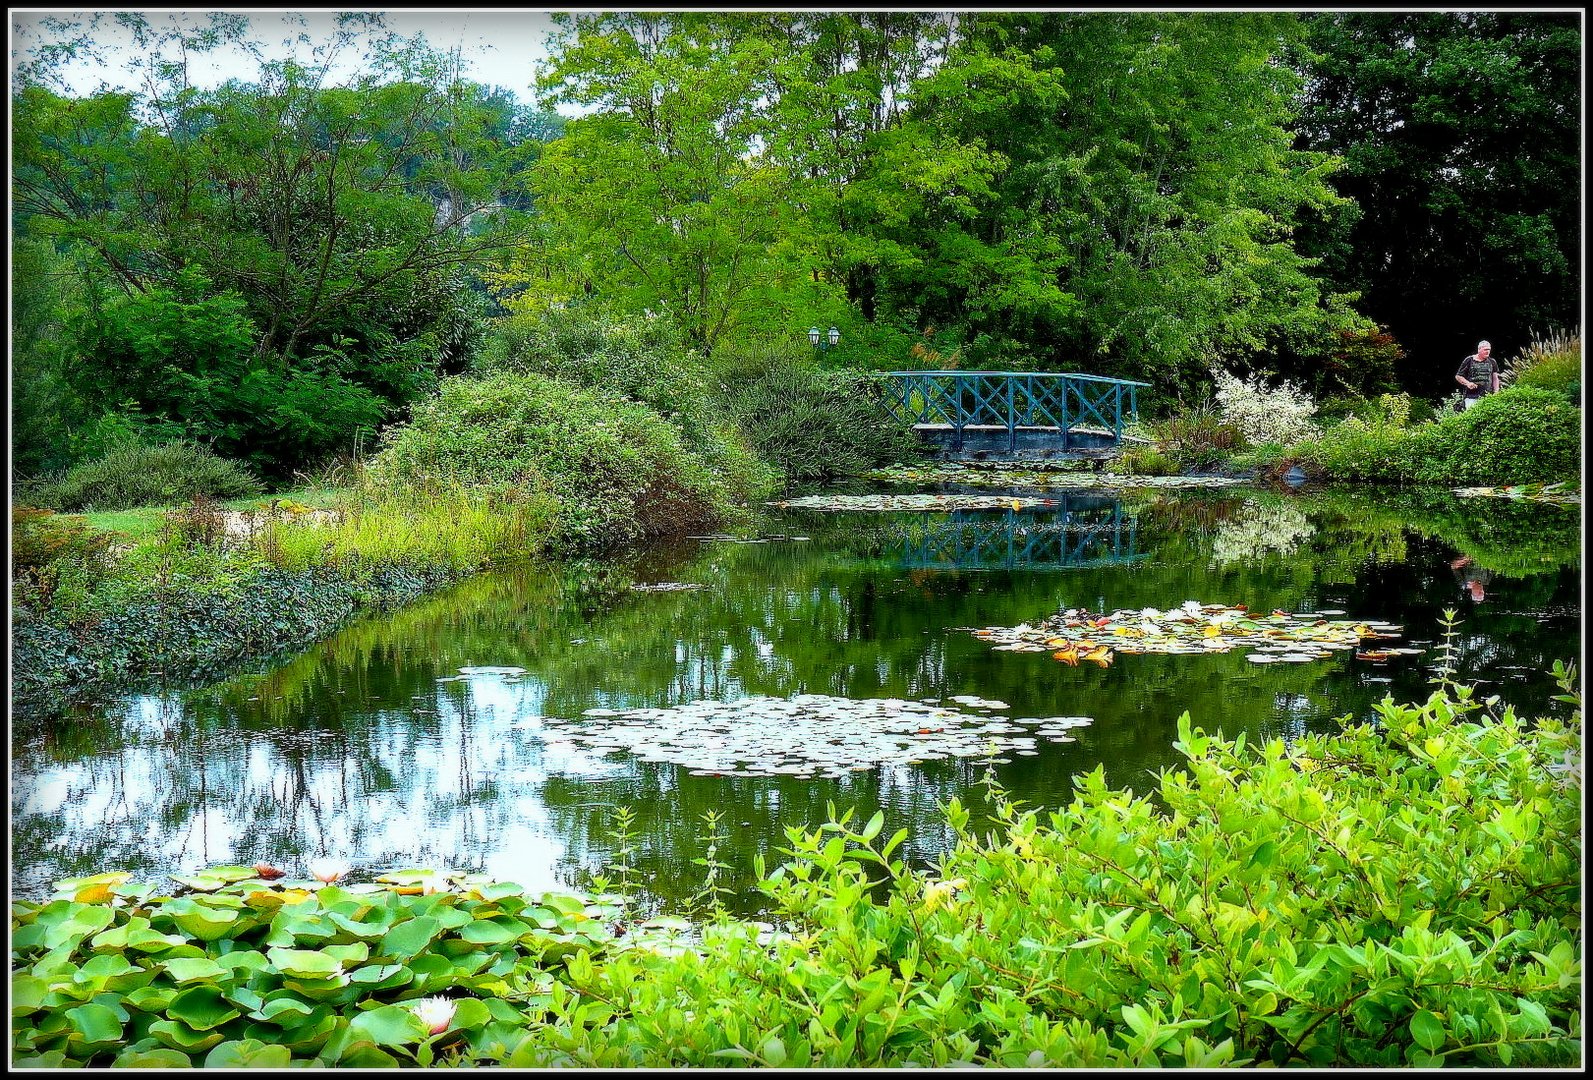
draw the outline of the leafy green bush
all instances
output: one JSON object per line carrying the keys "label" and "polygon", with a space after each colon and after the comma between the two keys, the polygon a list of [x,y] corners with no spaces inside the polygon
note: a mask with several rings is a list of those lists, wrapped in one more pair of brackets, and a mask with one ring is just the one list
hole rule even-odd
{"label": "leafy green bush", "polygon": [[1402,481],[1410,479],[1416,462],[1411,455],[1420,438],[1413,430],[1379,420],[1368,422],[1352,416],[1339,423],[1328,427],[1315,437],[1296,444],[1291,451],[1307,469],[1334,480],[1365,480]]}
{"label": "leafy green bush", "polygon": [[1106,788],[1099,770],[1079,779],[1073,805],[1048,817],[1001,808],[996,835],[986,838],[956,802],[947,809],[957,843],[933,877],[913,874],[893,855],[905,833],[882,842],[882,816],[857,829],[840,822],[793,835],[793,860],[764,881],[792,933],[765,946],[743,925],[712,930],[701,953],[653,961],[638,953],[570,970],[576,993],[536,1009],[509,1065],[653,1065],[891,1066],[1430,1065],[1573,1064],[1580,1056],[1579,798],[1564,764],[1577,758],[1581,725],[1545,720],[1532,732],[1507,710],[1496,719],[1460,689],[1414,706],[1382,705],[1378,724],[1257,747],[1202,734],[1183,717],[1178,744],[1189,765],[1163,775],[1157,802]]}
{"label": "leafy green bush", "polygon": [[392,430],[369,468],[373,483],[395,489],[414,485],[426,490],[463,486],[502,492],[545,493],[558,501],[553,545],[561,550],[584,550],[628,543],[642,537],[711,526],[736,512],[728,486],[683,441],[679,431],[650,408],[598,390],[580,387],[545,376],[502,373],[486,377],[445,379],[438,397],[417,407],[410,424]]}
{"label": "leafy green bush", "polygon": [[678,429],[686,446],[720,477],[736,498],[747,499],[765,494],[775,481],[743,442],[733,426],[720,421],[701,357],[688,348],[671,320],[633,316],[620,317],[585,308],[544,311],[535,316],[517,316],[500,321],[476,365],[477,372],[546,375],[580,387],[604,391],[646,405]]}
{"label": "leafy green bush", "polygon": [[1383,408],[1384,415],[1366,421],[1353,416],[1290,449],[1309,468],[1335,479],[1454,484],[1508,484],[1564,479],[1579,474],[1581,413],[1560,394],[1532,387],[1518,387],[1487,396],[1466,412],[1441,414],[1436,421],[1405,427],[1398,422],[1399,398]]}
{"label": "leafy green bush", "polygon": [[1418,431],[1411,453],[1419,460],[1414,470],[1416,479],[1429,482],[1472,484],[1509,484],[1566,479],[1580,474],[1581,409],[1567,402],[1562,393],[1524,385],[1487,396],[1466,412],[1446,416]]}
{"label": "leafy green bush", "polygon": [[1166,476],[1177,475],[1180,471],[1178,463],[1170,456],[1154,446],[1129,446],[1109,466],[1110,471],[1124,474],[1150,476]]}
{"label": "leafy green bush", "polygon": [[787,485],[803,484],[906,462],[923,454],[915,432],[892,419],[876,399],[868,374],[815,369],[799,350],[768,346],[762,349],[744,349],[726,364],[723,397],[725,408],[760,458],[778,468]]}
{"label": "leafy green bush", "polygon": [[1200,468],[1215,465],[1229,458],[1233,452],[1245,445],[1245,437],[1238,427],[1225,421],[1214,402],[1206,401],[1185,408],[1165,419],[1149,424],[1158,449],[1169,456],[1183,468]]}
{"label": "leafy green bush", "polygon": [[86,588],[103,578],[111,566],[108,551],[111,539],[107,534],[92,532],[82,518],[58,515],[47,509],[13,506],[11,517],[11,578],[13,603],[39,606],[48,604],[65,579]]}
{"label": "leafy green bush", "polygon": [[[1528,723],[1448,681],[1421,704],[1380,703],[1375,721],[1259,746],[1207,734],[1181,716],[1176,744],[1188,764],[1162,774],[1156,798],[1107,788],[1100,769],[1076,778],[1073,803],[1050,814],[1018,810],[995,788],[993,820],[981,823],[956,799],[945,808],[955,843],[932,874],[909,869],[898,855],[907,830],[885,837],[883,812],[857,828],[846,813],[813,831],[791,828],[787,862],[762,878],[781,925],[772,930],[718,916],[694,940],[668,935],[666,919],[616,935],[624,898],[530,897],[516,885],[415,870],[347,886],[262,881],[254,868],[222,867],[178,877],[181,896],[110,873],[59,883],[55,899],[12,907],[13,1062],[21,1066],[378,1065],[898,1067],[1573,1066],[1581,1059],[1581,710]],[[1555,666],[1568,692],[1577,674]]]}
{"label": "leafy green bush", "polygon": [[1534,338],[1522,353],[1507,362],[1501,374],[1501,384],[1505,386],[1535,387],[1563,394],[1570,402],[1579,403],[1582,377],[1580,332]]}
{"label": "leafy green bush", "polygon": [[110,510],[187,502],[197,497],[222,499],[257,494],[262,490],[260,483],[247,469],[192,441],[180,440],[154,445],[124,440],[101,457],[73,466],[60,480],[36,486],[32,496],[41,505],[60,510]]}

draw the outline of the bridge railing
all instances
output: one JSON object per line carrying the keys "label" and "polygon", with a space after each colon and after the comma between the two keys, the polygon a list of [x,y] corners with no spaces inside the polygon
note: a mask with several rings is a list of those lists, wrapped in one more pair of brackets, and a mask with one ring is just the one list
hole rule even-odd
{"label": "bridge railing", "polygon": [[907,569],[996,569],[1059,570],[1132,564],[1146,558],[1137,549],[1137,521],[1114,502],[1108,509],[1070,510],[1063,495],[1064,510],[1053,514],[1021,512],[955,512],[945,517],[916,515],[896,526],[887,542],[887,552]]}
{"label": "bridge railing", "polygon": [[1124,425],[1137,419],[1137,389],[1150,383],[1073,373],[974,371],[898,371],[882,373],[875,385],[880,401],[897,421],[912,425],[946,425],[959,430],[971,426],[996,426],[1012,432],[1021,427],[1052,427],[1066,433],[1080,426],[1097,427],[1110,432],[1114,443],[1121,441]]}

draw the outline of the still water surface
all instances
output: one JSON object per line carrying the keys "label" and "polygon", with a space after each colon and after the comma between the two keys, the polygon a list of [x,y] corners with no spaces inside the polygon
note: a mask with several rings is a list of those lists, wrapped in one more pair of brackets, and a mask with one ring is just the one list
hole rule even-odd
{"label": "still water surface", "polygon": [[[1037,742],[1036,753],[992,766],[1001,784],[1029,807],[1065,804],[1075,775],[1100,767],[1110,784],[1150,791],[1158,771],[1177,764],[1176,718],[1187,709],[1198,726],[1262,738],[1332,730],[1338,717],[1368,718],[1386,694],[1405,702],[1429,693],[1443,608],[1459,611],[1458,673],[1530,715],[1551,707],[1550,663],[1580,656],[1580,536],[1576,508],[1339,493],[1281,494],[1229,491],[1115,497],[1048,492],[1060,505],[1029,511],[875,514],[768,511],[749,535],[786,538],[754,543],[686,539],[650,550],[627,564],[499,570],[392,614],[365,619],[296,658],[213,686],[129,695],[13,721],[13,893],[34,896],[59,878],[121,868],[142,877],[262,859],[297,870],[312,856],[344,857],[360,871],[423,865],[485,872],[535,888],[582,887],[613,857],[613,807],[634,811],[639,876],[649,908],[676,910],[703,885],[704,812],[722,813],[727,839],[718,849],[740,913],[758,912],[752,858],[761,851],[775,865],[789,825],[817,826],[830,803],[910,829],[907,857],[929,866],[949,841],[938,807],[952,795],[977,804],[985,765],[967,758],[876,768],[836,778],[697,776],[683,766],[595,752],[551,736],[543,721],[587,711],[802,694],[918,700],[974,695],[1008,703],[1010,717],[1091,716],[1072,743]],[[1034,622],[1061,608],[1169,608],[1188,600],[1391,621],[1425,654],[1373,665],[1344,652],[1311,663],[1255,665],[1240,650],[1216,655],[1119,655],[1109,668],[1061,666],[1045,654],[994,651],[965,628]],[[701,583],[698,591],[636,592],[630,581]],[[450,678],[472,666],[523,667],[525,675]]]}

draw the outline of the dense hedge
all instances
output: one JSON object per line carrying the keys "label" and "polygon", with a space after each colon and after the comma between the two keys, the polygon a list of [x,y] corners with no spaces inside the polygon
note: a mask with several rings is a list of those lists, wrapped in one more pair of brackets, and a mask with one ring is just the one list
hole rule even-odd
{"label": "dense hedge", "polygon": [[756,350],[730,361],[721,395],[726,409],[757,454],[780,471],[788,486],[855,474],[920,458],[924,452],[914,432],[891,419],[879,404],[867,373],[819,370],[780,349]]}
{"label": "dense hedge", "polygon": [[956,842],[934,874],[911,871],[896,856],[906,830],[885,839],[882,814],[858,828],[844,814],[812,832],[792,829],[790,859],[762,881],[778,915],[773,931],[719,916],[693,946],[614,925],[624,905],[529,897],[518,886],[420,871],[342,887],[264,880],[243,866],[177,877],[182,896],[112,873],[61,883],[56,899],[13,907],[13,1063],[52,1066],[504,1064],[517,1067],[1226,1066],[1574,1066],[1581,1060],[1581,711],[1528,723],[1450,683],[1419,705],[1380,704],[1375,719],[1335,734],[1253,745],[1206,734],[1181,717],[1177,744],[1188,764],[1163,774],[1156,799],[1106,788],[1100,769],[1077,779],[1072,805],[1045,816],[997,800],[994,820],[980,824],[955,800],[946,809]]}
{"label": "dense hedge", "polygon": [[1324,431],[1284,452],[1331,479],[1476,485],[1498,485],[1564,480],[1579,475],[1582,412],[1560,393],[1524,385],[1492,394],[1464,413],[1450,413],[1433,422],[1406,427],[1392,420],[1351,418]]}
{"label": "dense hedge", "polygon": [[59,510],[114,510],[145,506],[170,506],[201,497],[223,499],[258,494],[263,489],[259,481],[241,464],[223,458],[193,442],[179,440],[153,445],[131,440],[114,447],[100,457],[75,465],[58,480],[38,485],[27,497],[33,505]]}
{"label": "dense hedge", "polygon": [[373,481],[390,486],[465,485],[500,491],[516,488],[550,494],[558,501],[553,546],[564,551],[613,547],[642,537],[712,526],[734,515],[737,501],[751,493],[735,490],[684,442],[679,430],[646,406],[603,391],[587,389],[541,375],[500,375],[446,380],[438,397],[416,408],[411,424],[393,431],[370,467]]}
{"label": "dense hedge", "polygon": [[670,320],[640,316],[615,316],[581,307],[503,319],[494,327],[489,343],[475,366],[474,374],[546,375],[572,385],[619,396],[646,406],[677,429],[686,447],[716,473],[738,497],[761,493],[774,482],[767,468],[755,457],[734,425],[726,422],[702,357],[688,347]]}

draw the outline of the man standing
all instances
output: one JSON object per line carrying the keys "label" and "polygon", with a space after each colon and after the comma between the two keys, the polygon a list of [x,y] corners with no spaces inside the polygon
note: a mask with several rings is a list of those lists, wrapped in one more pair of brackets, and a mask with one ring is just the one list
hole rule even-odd
{"label": "man standing", "polygon": [[1499,376],[1498,365],[1491,357],[1491,344],[1485,340],[1479,342],[1475,353],[1465,358],[1456,374],[1456,380],[1464,389],[1464,408],[1470,410],[1483,396],[1499,391]]}

